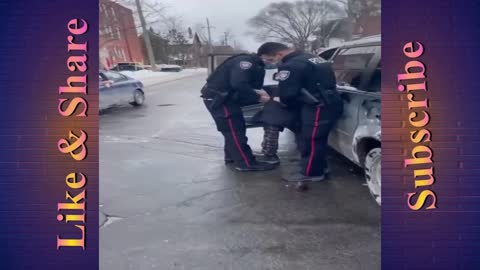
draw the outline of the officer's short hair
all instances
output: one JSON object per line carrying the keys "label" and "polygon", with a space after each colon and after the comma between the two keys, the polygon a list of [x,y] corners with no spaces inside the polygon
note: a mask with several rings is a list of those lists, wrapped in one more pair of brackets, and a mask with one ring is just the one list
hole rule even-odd
{"label": "officer's short hair", "polygon": [[267,42],[263,44],[258,48],[257,55],[261,56],[262,55],[273,55],[281,51],[287,50],[288,48],[288,46],[284,44],[276,42]]}

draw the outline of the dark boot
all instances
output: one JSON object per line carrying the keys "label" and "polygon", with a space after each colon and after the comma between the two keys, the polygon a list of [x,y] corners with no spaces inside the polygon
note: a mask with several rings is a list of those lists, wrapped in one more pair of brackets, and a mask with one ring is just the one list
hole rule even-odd
{"label": "dark boot", "polygon": [[249,166],[243,165],[238,165],[234,164],[233,167],[235,170],[243,172],[254,171],[266,171],[275,169],[277,167],[274,165],[259,161],[256,161]]}
{"label": "dark boot", "polygon": [[289,182],[318,182],[326,180],[326,176],[325,174],[321,175],[311,176],[307,176],[303,174],[296,172],[295,173],[287,174],[282,176],[282,179]]}
{"label": "dark boot", "polygon": [[276,155],[265,155],[258,157],[258,161],[264,162],[269,164],[276,165],[280,163],[280,161],[279,157],[275,154]]}

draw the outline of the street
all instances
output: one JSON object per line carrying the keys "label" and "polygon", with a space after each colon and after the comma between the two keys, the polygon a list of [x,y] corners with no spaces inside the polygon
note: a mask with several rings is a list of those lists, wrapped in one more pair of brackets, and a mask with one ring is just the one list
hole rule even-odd
{"label": "street", "polygon": [[[329,156],[331,176],[329,181],[311,184],[307,192],[300,192],[280,179],[281,168],[271,172],[241,173],[230,170],[223,163],[223,138],[216,130],[213,121],[199,98],[199,91],[205,80],[206,74],[195,74],[189,77],[146,87],[146,104],[138,109],[128,105],[107,110],[100,117],[100,270],[184,269],[189,270],[278,270],[335,270],[380,269],[380,208],[371,197],[363,179],[362,172],[337,154]],[[281,166],[288,167],[297,157],[293,136],[287,130],[281,134],[280,149]],[[249,145],[258,153],[263,133],[263,129],[248,130]]]}

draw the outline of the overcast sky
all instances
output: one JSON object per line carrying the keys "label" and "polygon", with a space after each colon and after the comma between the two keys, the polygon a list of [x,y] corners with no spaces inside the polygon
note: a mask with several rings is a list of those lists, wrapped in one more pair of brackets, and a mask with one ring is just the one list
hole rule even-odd
{"label": "overcast sky", "polygon": [[[185,27],[189,26],[193,27],[198,23],[206,24],[206,17],[208,17],[211,25],[216,28],[212,28],[212,39],[217,42],[227,29],[231,29],[236,39],[246,50],[255,51],[260,44],[253,37],[246,34],[247,31],[251,30],[246,23],[247,20],[257,14],[259,10],[265,7],[272,2],[281,2],[278,0],[256,0],[252,1],[238,0],[161,0],[160,2],[169,6],[169,13],[181,16]],[[290,2],[295,0],[286,0]],[[229,42],[231,46],[234,43]]]}

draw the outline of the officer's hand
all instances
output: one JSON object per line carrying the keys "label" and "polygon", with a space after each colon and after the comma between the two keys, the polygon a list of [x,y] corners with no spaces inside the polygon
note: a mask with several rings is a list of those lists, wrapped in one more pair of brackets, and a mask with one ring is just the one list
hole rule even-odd
{"label": "officer's hand", "polygon": [[265,90],[261,89],[259,90],[255,90],[258,95],[262,96],[262,95],[270,97],[269,96],[269,95]]}
{"label": "officer's hand", "polygon": [[258,96],[259,94],[259,102],[264,103],[268,102],[271,99],[268,93],[264,90],[255,90],[257,94]]}
{"label": "officer's hand", "polygon": [[264,103],[265,103],[271,100],[270,96],[260,95],[259,102]]}

